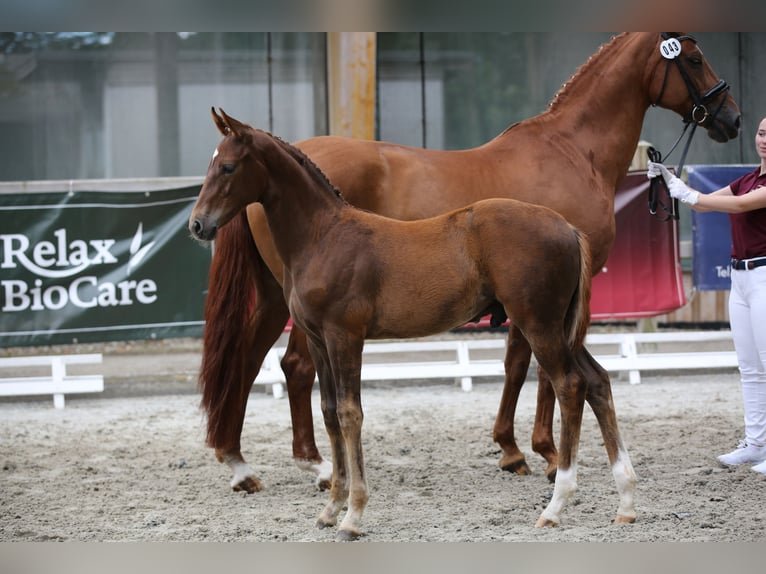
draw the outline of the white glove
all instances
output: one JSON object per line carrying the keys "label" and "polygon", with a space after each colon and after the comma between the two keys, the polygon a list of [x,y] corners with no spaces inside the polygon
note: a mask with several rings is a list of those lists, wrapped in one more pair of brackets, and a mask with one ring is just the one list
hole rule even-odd
{"label": "white glove", "polygon": [[699,192],[692,190],[679,178],[673,175],[665,166],[660,163],[649,161],[647,168],[647,177],[651,179],[658,176],[662,176],[671,196],[678,199],[682,202],[691,205],[697,204],[699,197]]}
{"label": "white glove", "polygon": [[663,164],[650,161],[648,161],[647,170],[647,177],[651,179],[658,176],[662,176],[666,184],[669,185],[672,179],[676,178]]}

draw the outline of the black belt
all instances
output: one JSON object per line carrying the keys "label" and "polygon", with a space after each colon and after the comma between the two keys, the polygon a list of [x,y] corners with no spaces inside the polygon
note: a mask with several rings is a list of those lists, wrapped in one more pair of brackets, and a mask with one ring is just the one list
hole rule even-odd
{"label": "black belt", "polygon": [[757,258],[746,260],[740,260],[733,258],[731,260],[731,265],[732,269],[741,270],[751,270],[757,267],[766,265],[766,257]]}

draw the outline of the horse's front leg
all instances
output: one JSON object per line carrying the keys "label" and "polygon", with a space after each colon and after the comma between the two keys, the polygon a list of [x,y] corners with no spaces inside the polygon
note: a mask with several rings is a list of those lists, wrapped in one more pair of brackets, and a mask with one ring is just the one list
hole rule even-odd
{"label": "horse's front leg", "polygon": [[290,406],[293,434],[293,456],[296,464],[301,470],[316,474],[315,484],[321,491],[330,488],[332,473],[332,463],[323,460],[316,445],[314,431],[311,397],[316,371],[307,346],[306,335],[295,324],[290,333],[285,354],[281,363],[286,379],[287,392]]}
{"label": "horse's front leg", "polygon": [[536,527],[549,526],[557,526],[560,522],[560,515],[577,488],[577,454],[579,443],[586,389],[585,382],[579,374],[570,370],[566,375],[560,375],[552,379],[561,410],[561,429],[559,463],[556,475],[553,494],[551,500],[536,522]]}
{"label": "horse's front leg", "polygon": [[531,356],[531,348],[521,332],[512,324],[510,327],[505,358],[505,382],[493,432],[493,439],[501,447],[503,454],[498,465],[504,470],[522,475],[530,474],[530,470],[526,462],[525,457],[516,444],[514,432],[514,418],[520,392],[526,378]]}
{"label": "horse's front leg", "polygon": [[558,455],[553,436],[552,429],[555,406],[555,394],[550,377],[538,366],[538,380],[537,405],[532,436],[532,449],[543,457],[548,463],[546,470],[546,476],[550,482],[555,482],[558,462]]}
{"label": "horse's front leg", "polygon": [[618,493],[619,497],[619,504],[614,523],[635,523],[636,516],[634,500],[637,479],[627,451],[620,435],[613,401],[608,373],[599,365],[588,351],[583,347],[577,355],[577,361],[588,382],[586,398],[592,409],[599,424]]}

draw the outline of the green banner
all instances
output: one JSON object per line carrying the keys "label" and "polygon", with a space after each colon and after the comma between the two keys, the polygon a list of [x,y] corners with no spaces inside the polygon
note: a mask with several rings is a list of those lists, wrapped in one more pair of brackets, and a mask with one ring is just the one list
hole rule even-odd
{"label": "green banner", "polygon": [[191,239],[187,227],[188,218],[202,182],[200,178],[118,181],[40,182],[0,185],[0,347],[61,344],[118,340],[196,336],[202,333],[204,303],[211,252]]}

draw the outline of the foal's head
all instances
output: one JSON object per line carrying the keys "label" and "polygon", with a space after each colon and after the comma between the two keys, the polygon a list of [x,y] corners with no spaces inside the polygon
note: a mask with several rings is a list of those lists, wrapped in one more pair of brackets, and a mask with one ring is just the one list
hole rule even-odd
{"label": "foal's head", "polygon": [[219,227],[223,225],[248,204],[260,200],[269,183],[269,174],[264,158],[266,147],[274,145],[274,139],[267,133],[253,128],[230,117],[221,109],[221,116],[211,109],[214,121],[224,138],[214,152],[201,190],[189,220],[189,229],[195,238],[206,241],[213,240]]}

